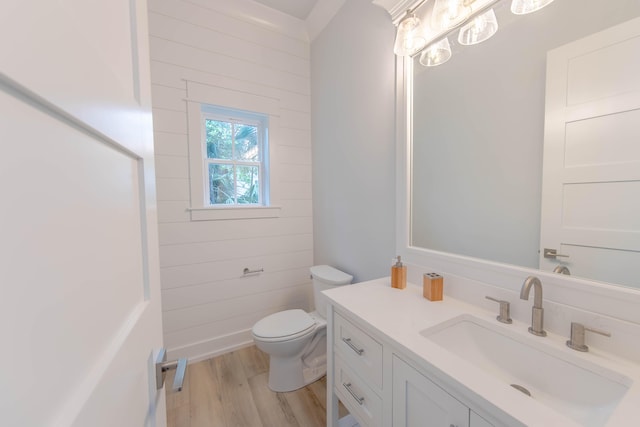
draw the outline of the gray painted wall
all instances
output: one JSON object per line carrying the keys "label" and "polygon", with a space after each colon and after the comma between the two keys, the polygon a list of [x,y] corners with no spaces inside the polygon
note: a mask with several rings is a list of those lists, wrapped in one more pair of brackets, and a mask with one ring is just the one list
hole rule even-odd
{"label": "gray painted wall", "polygon": [[328,264],[354,275],[354,281],[362,281],[388,275],[395,248],[395,124],[395,71],[393,51],[394,27],[387,12],[372,4],[370,0],[347,0],[338,13],[311,45],[311,97],[314,239],[314,263]]}

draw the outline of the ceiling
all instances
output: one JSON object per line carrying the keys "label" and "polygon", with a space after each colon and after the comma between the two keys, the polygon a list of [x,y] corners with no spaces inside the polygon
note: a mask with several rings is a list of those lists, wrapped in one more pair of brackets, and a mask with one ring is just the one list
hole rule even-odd
{"label": "ceiling", "polygon": [[302,20],[306,20],[309,14],[319,0],[253,0],[269,7]]}

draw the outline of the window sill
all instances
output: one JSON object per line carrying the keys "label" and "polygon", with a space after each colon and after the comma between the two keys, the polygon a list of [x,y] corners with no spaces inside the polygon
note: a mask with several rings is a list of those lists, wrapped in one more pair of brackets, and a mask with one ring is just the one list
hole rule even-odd
{"label": "window sill", "polygon": [[190,208],[191,216],[191,221],[207,221],[226,220],[249,219],[275,218],[280,217],[281,207],[273,206],[266,207],[262,206],[257,206],[235,207],[214,207]]}

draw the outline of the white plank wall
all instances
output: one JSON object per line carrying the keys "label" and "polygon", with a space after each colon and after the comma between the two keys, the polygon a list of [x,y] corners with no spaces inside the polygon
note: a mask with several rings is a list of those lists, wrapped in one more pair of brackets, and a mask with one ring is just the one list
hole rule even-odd
{"label": "white plank wall", "polygon": [[[250,330],[253,324],[263,316],[280,310],[294,308],[310,309],[312,299],[309,272],[313,259],[311,180],[309,43],[299,22],[263,9],[259,4],[244,0],[149,0],[151,59],[163,308],[164,336],[170,357],[188,357],[193,361],[226,352],[251,342]],[[208,93],[231,93],[263,98],[278,104],[278,129],[272,142],[272,203],[282,207],[280,218],[267,219],[190,222],[189,177],[186,99],[199,100],[199,93],[192,93],[194,87]],[[242,277],[244,267],[265,269],[261,275]],[[263,13],[264,19],[252,19],[248,11],[259,16]],[[267,26],[260,21],[271,21],[279,24]],[[221,98],[217,104],[225,106],[225,100]]]}

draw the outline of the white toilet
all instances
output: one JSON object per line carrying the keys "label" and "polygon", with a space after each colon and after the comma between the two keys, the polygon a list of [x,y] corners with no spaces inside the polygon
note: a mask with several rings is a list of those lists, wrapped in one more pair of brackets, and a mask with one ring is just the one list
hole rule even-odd
{"label": "white toilet", "polygon": [[271,390],[278,392],[284,392],[296,390],[322,377],[326,372],[326,314],[327,306],[326,299],[321,291],[337,286],[345,285],[351,283],[353,276],[326,265],[310,267],[314,291],[314,299],[316,310],[310,313],[297,309],[283,311],[272,314],[258,321],[252,328],[252,335],[257,347],[270,355],[270,365],[268,385]]}

